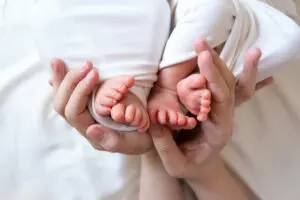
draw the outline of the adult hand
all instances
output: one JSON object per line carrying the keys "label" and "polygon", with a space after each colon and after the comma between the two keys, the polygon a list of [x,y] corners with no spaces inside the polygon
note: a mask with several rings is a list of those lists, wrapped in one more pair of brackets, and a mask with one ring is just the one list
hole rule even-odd
{"label": "adult hand", "polygon": [[80,132],[91,144],[95,149],[103,151],[116,152],[127,154],[140,154],[148,151],[153,145],[149,135],[145,133],[135,134],[122,134],[116,131],[104,127],[94,121],[87,107],[90,95],[99,82],[99,78],[97,70],[93,68],[92,64],[88,62],[80,69],[76,69],[68,70],[62,60],[55,59],[52,63],[53,74],[52,79],[50,82],[53,87],[54,99],[53,101],[55,110],[72,126]]}
{"label": "adult hand", "polygon": [[262,54],[260,49],[253,49],[249,51],[248,51],[245,57],[244,63],[244,67],[242,72],[240,75],[236,84],[235,97],[235,102],[236,106],[239,106],[244,103],[251,99],[255,92],[256,91],[261,89],[273,83],[273,78],[271,77],[268,78],[258,83],[257,83],[256,79],[258,72],[258,65],[261,55]]}
{"label": "adult hand", "polygon": [[211,111],[207,119],[200,128],[193,131],[198,131],[199,137],[192,141],[185,144],[179,148],[174,140],[171,131],[165,127],[161,126],[151,126],[150,131],[156,150],[160,157],[167,172],[172,176],[178,178],[184,178],[190,180],[202,178],[205,172],[204,167],[208,161],[213,160],[217,157],[220,151],[230,137],[232,133],[233,115],[235,107],[235,92],[236,80],[223,61],[222,61],[214,50],[210,48],[202,38],[199,38],[195,43],[194,48],[198,55],[198,64],[201,74],[205,76],[207,80],[207,87],[212,93]]}

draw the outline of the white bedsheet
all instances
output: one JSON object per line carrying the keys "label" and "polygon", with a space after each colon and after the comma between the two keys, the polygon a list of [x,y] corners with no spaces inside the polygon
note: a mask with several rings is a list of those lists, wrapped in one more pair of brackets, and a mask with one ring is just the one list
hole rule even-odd
{"label": "white bedsheet", "polygon": [[72,129],[58,116],[53,112],[51,104],[51,88],[47,85],[48,71],[41,66],[24,20],[25,15],[18,12],[11,12],[20,9],[28,10],[31,2],[23,0],[9,0],[5,2],[0,0],[0,8],[5,5],[5,20],[0,21],[0,27],[4,27],[0,36],[0,135],[0,170],[0,199],[6,200],[15,199],[38,200],[73,200],[77,199],[102,200],[132,200],[137,199],[139,164],[139,157],[129,157],[116,154],[109,154],[93,150],[87,142]]}
{"label": "white bedsheet", "polygon": [[[54,113],[51,107],[51,90],[47,83],[48,77],[47,70],[40,67],[38,58],[23,21],[27,12],[16,12],[20,9],[27,10],[32,0],[0,0],[0,8],[5,7],[7,14],[4,20],[0,20],[0,145],[0,199],[28,199],[32,200],[39,199],[71,200],[75,199],[104,200],[136,200],[137,198],[140,158],[94,151],[84,140],[59,117]],[[267,200],[296,200],[300,195],[300,190],[296,187],[300,186],[300,125],[299,121],[300,117],[299,95],[300,83],[299,78],[300,68],[287,68],[276,79],[277,84],[265,89],[257,94],[253,100],[239,110],[236,117],[237,128],[236,134],[232,141],[224,152],[224,156],[233,168],[237,170],[245,180],[260,197]]]}

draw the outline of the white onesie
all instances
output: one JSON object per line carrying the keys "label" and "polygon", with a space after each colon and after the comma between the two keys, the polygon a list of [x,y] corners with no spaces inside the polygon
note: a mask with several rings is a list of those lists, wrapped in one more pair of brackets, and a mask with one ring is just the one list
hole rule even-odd
{"label": "white onesie", "polygon": [[[61,58],[69,67],[82,67],[87,60],[91,61],[98,70],[102,81],[122,75],[131,75],[135,77],[135,84],[131,91],[146,105],[148,95],[153,84],[157,79],[158,68],[166,41],[169,35],[171,16],[171,11],[167,0],[55,0],[40,0],[36,5],[31,18],[33,31],[40,53],[46,66],[49,66],[50,61],[54,58]],[[121,131],[134,131],[137,127],[129,127],[122,124],[116,123],[109,118],[98,116],[94,110],[94,102],[92,99],[90,107],[91,113],[98,122],[108,127]]]}
{"label": "white onesie", "polygon": [[[48,67],[52,58],[57,57],[63,59],[69,67],[81,67],[86,60],[90,60],[98,69],[102,80],[122,75],[133,75],[137,82],[131,91],[138,96],[145,105],[150,90],[157,77],[158,66],[163,53],[163,59],[159,67],[163,68],[192,58],[196,56],[192,48],[192,44],[195,38],[200,35],[206,38],[211,46],[215,47],[225,42],[221,56],[234,74],[238,76],[242,69],[245,52],[250,48],[255,46],[262,48],[263,56],[259,68],[259,80],[271,75],[279,68],[300,60],[299,52],[300,46],[300,31],[298,26],[287,16],[268,5],[256,0],[184,0],[172,1],[175,9],[175,27],[168,40],[171,18],[170,4],[165,0],[53,0],[49,1],[41,0],[37,4],[33,22],[34,33],[41,55]],[[120,131],[133,131],[135,128],[113,122],[110,118],[102,118],[95,113],[93,107],[93,100],[90,109],[96,120],[101,124]]]}
{"label": "white onesie", "polygon": [[196,56],[192,46],[194,39],[198,36],[203,36],[213,48],[225,43],[220,55],[235,76],[239,75],[243,68],[244,56],[248,49],[255,47],[260,47],[263,53],[259,67],[259,76],[257,82],[272,75],[278,68],[287,66],[300,61],[300,28],[295,22],[283,13],[260,0],[178,0],[175,17],[175,27],[167,43],[161,64],[161,68],[166,67],[184,61],[188,60]]}

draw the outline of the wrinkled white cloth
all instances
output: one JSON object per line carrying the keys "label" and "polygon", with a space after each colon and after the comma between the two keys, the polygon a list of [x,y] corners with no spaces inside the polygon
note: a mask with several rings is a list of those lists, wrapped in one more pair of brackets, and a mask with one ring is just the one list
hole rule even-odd
{"label": "wrinkled white cloth", "polygon": [[[146,108],[148,95],[153,84],[157,78],[158,67],[165,44],[169,34],[171,18],[171,13],[169,5],[166,0],[145,0],[141,1],[135,0],[118,0],[114,1],[100,0],[52,0],[50,1],[38,1],[31,16],[33,34],[46,67],[49,68],[49,64],[54,57],[62,59],[68,66],[77,68],[83,66],[86,60],[90,60],[98,70],[102,81],[122,75],[130,75],[135,77],[135,86],[129,90],[137,96]],[[93,99],[90,104],[90,110],[96,121],[105,126],[120,131],[134,131],[137,127],[130,127],[124,124],[115,122],[109,117],[101,117],[95,111],[95,102]],[[95,97],[95,91],[93,97]]]}
{"label": "wrinkled white cloth", "polygon": [[[89,144],[60,117],[53,110],[51,103],[51,89],[46,82],[49,78],[48,69],[41,67],[41,62],[31,38],[26,24],[27,12],[36,0],[0,0],[0,4],[5,3],[4,7],[0,7],[0,16],[5,10],[4,20],[0,22],[1,33],[0,40],[0,144],[0,199],[11,200],[22,200],[26,199],[35,200],[76,200],[138,200],[140,159],[136,157],[95,151]],[[233,139],[223,153],[224,157],[233,168],[262,200],[298,200],[300,195],[300,178],[299,174],[300,162],[299,154],[300,150],[300,124],[299,94],[300,86],[299,75],[300,71],[299,64],[283,70],[275,79],[276,84],[261,91],[246,105],[240,108],[236,115],[236,132]],[[292,0],[285,0],[284,4],[292,4]],[[300,10],[300,2],[297,0],[298,7]]]}
{"label": "wrinkled white cloth", "polygon": [[[54,0],[52,1],[41,1],[36,5],[35,12],[32,17],[35,37],[46,68],[54,57],[62,58],[69,66],[79,67],[83,65],[86,60],[92,61],[99,71],[103,80],[122,75],[133,75],[136,79],[136,84],[131,90],[142,102],[145,106],[151,87],[156,80],[159,61],[168,35],[171,13],[167,1],[140,1],[130,0],[113,2],[109,3],[105,0],[90,0],[86,1],[78,0]],[[300,28],[296,23],[284,14],[270,6],[259,1],[235,0],[212,1],[208,0],[178,0],[175,12],[175,28],[167,42],[161,66],[166,67],[188,60],[196,56],[191,44],[199,34],[204,36],[212,47],[216,47],[225,42],[225,45],[220,55],[234,74],[238,76],[242,70],[244,58],[246,51],[253,47],[261,47],[263,54],[259,68],[259,74],[258,81],[272,75],[281,67],[291,65],[300,60]],[[101,124],[119,131],[133,131],[137,128],[114,122],[110,117],[102,117],[96,114],[95,107],[94,94],[89,107],[93,116]]]}
{"label": "wrinkled white cloth", "polygon": [[166,45],[161,66],[162,68],[191,59],[196,56],[192,44],[196,37],[200,35],[204,37],[213,48],[217,47],[225,43],[220,55],[235,76],[239,76],[243,68],[244,57],[249,48],[260,47],[263,53],[259,66],[259,76],[257,81],[262,80],[274,74],[280,68],[300,62],[300,27],[291,19],[283,13],[263,2],[256,0],[224,0],[220,1],[202,0],[178,0],[176,11],[176,16],[175,27]]}

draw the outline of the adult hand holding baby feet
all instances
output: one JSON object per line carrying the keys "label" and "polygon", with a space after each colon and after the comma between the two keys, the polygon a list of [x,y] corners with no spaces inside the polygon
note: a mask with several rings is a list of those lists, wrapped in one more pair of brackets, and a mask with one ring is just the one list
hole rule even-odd
{"label": "adult hand holding baby feet", "polygon": [[[195,119],[187,116],[182,112],[180,103],[178,97],[177,92],[180,92],[180,97],[187,106],[187,108],[192,114],[197,115],[198,121],[205,121],[210,110],[211,96],[211,92],[206,87],[206,78],[200,74],[196,74],[189,76],[195,69],[197,65],[197,59],[195,58],[190,60],[183,62],[161,69],[158,77],[158,81],[151,92],[148,105],[148,110],[152,123],[156,123],[166,125],[172,129],[194,129],[197,123]],[[187,98],[191,103],[185,103]]]}
{"label": "adult hand holding baby feet", "polygon": [[95,100],[95,110],[97,114],[103,117],[110,117],[116,122],[136,127],[139,132],[145,132],[149,128],[150,122],[148,114],[146,109],[142,103],[137,96],[130,92],[129,90],[134,84],[134,77],[130,76],[121,76],[107,80],[100,84],[99,88],[96,93]]}
{"label": "adult hand holding baby feet", "polygon": [[88,102],[93,92],[93,89],[96,88],[99,82],[99,77],[97,71],[89,61],[82,69],[73,69],[71,70],[67,68],[63,61],[55,59],[52,63],[53,72],[50,84],[53,88],[53,101],[54,107],[58,114],[62,116],[66,121],[70,125],[73,127],[86,138],[95,149],[102,151],[115,152],[127,154],[141,154],[146,152],[151,149],[153,144],[150,136],[146,133],[133,133],[123,134],[109,128],[107,128],[96,122],[88,109]]}
{"label": "adult hand holding baby feet", "polygon": [[[258,72],[258,64],[262,53],[259,48],[253,48],[248,51],[245,56],[244,64],[243,69],[236,84],[235,94],[235,104],[237,107],[250,100],[253,95],[255,91],[259,90],[273,83],[273,78],[271,77],[265,79],[257,83],[256,79]],[[194,74],[180,81],[177,86],[177,92],[180,100],[183,105],[193,114],[198,116],[198,121],[201,116],[201,111],[204,110],[209,112],[210,110],[209,102],[206,101],[206,97],[212,94],[208,91],[203,90],[203,83],[206,81],[204,76],[202,75],[200,70],[200,73]],[[207,59],[207,57],[200,58],[198,62],[198,66],[207,65],[211,63],[211,62],[216,63],[217,66],[226,66],[226,64],[221,60],[216,52],[208,45],[204,39],[200,37],[195,44],[195,48],[196,52],[201,52],[205,50],[209,52],[211,56],[211,59]],[[200,104],[198,98],[200,93],[204,97],[202,102]]]}

